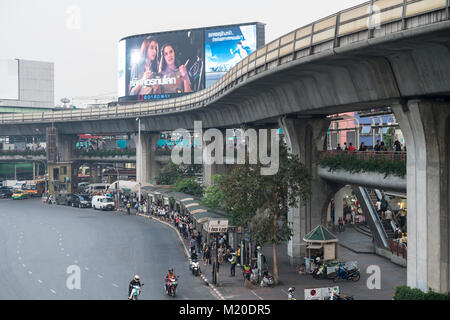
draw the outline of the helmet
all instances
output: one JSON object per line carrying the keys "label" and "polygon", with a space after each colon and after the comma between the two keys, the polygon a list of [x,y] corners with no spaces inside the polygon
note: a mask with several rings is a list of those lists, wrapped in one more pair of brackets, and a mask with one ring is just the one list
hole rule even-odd
{"label": "helmet", "polygon": [[140,279],[139,275],[135,275],[134,278],[136,281],[139,281]]}
{"label": "helmet", "polygon": [[291,293],[295,291],[295,287],[291,287],[288,289],[288,293],[289,292]]}
{"label": "helmet", "polygon": [[316,257],[315,260],[315,262],[319,262],[320,261],[320,257]]}

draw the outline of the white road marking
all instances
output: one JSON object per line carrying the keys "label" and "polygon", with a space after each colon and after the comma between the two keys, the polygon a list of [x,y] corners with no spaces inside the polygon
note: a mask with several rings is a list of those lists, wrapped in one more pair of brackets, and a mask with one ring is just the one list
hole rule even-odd
{"label": "white road marking", "polygon": [[118,285],[113,283],[112,285],[115,287],[120,287]]}
{"label": "white road marking", "polygon": [[54,294],[56,294],[56,292],[52,289],[49,290]]}
{"label": "white road marking", "polygon": [[85,270],[89,270],[88,267],[85,267]]}
{"label": "white road marking", "polygon": [[250,291],[261,300],[263,300],[263,298],[262,298],[258,295],[252,290]]}
{"label": "white road marking", "polygon": [[25,268],[27,266],[24,264],[21,265]]}
{"label": "white road marking", "polygon": [[31,275],[33,273],[31,271],[27,271],[29,272],[27,273]]}
{"label": "white road marking", "polygon": [[67,257],[71,256],[69,255],[71,254],[66,254]]}
{"label": "white road marking", "polygon": [[42,284],[43,282],[41,280],[37,280],[38,282]]}
{"label": "white road marking", "polygon": [[99,274],[97,275],[99,278],[103,278],[103,276]]}

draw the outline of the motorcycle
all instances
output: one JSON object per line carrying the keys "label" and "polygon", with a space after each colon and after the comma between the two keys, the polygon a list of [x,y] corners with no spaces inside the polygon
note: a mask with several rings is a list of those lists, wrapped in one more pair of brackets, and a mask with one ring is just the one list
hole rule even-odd
{"label": "motorcycle", "polygon": [[274,284],[274,280],[272,275],[268,272],[264,272],[263,277],[260,284],[261,287],[272,287]]}
{"label": "motorcycle", "polygon": [[345,295],[345,294],[342,296],[334,292],[330,297],[325,297],[324,301],[325,300],[354,300],[354,297],[352,296]]}
{"label": "motorcycle", "polygon": [[192,273],[194,276],[198,276],[200,273],[200,266],[198,260],[194,259],[196,260],[191,260],[190,265],[189,267],[192,272]]}
{"label": "motorcycle", "polygon": [[349,270],[344,267],[340,267],[338,271],[333,279],[334,282],[337,282],[340,278],[346,280],[358,281],[360,278],[360,273],[359,268],[354,268],[356,269]]}
{"label": "motorcycle", "polygon": [[135,285],[133,287],[131,293],[129,297],[130,300],[138,300],[138,298],[142,291],[142,289],[143,283],[141,286]]}
{"label": "motorcycle", "polygon": [[313,278],[316,279],[328,279],[327,268],[324,264],[317,264],[315,268],[312,273]]}
{"label": "motorcycle", "polygon": [[179,277],[177,276],[173,277],[175,278],[169,278],[167,284],[167,294],[173,297],[175,297],[176,293],[176,290],[178,283],[177,281]]}
{"label": "motorcycle", "polygon": [[296,300],[294,295],[295,291],[295,287],[290,287],[288,290],[288,300]]}

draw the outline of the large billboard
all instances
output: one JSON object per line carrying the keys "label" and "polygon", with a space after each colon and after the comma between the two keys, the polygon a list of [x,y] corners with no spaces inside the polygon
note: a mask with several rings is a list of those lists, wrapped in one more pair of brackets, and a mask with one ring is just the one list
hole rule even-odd
{"label": "large billboard", "polygon": [[227,72],[241,60],[251,53],[256,50],[257,46],[256,29],[256,25],[252,25],[236,26],[232,26],[210,29],[205,30],[205,66],[207,87],[216,81]]}
{"label": "large billboard", "polygon": [[173,98],[201,90],[211,85],[243,58],[264,44],[264,39],[257,41],[258,29],[263,30],[264,25],[259,23],[205,28],[156,33],[128,37],[121,40],[118,47],[118,91],[119,101],[146,101]]}

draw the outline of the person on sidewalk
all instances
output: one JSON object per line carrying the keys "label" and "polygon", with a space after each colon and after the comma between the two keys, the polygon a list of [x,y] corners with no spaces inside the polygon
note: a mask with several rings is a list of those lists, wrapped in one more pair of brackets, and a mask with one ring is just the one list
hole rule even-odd
{"label": "person on sidewalk", "polygon": [[343,232],[344,230],[343,231],[344,227],[344,222],[342,218],[343,217],[339,217],[338,223],[339,225],[339,232]]}
{"label": "person on sidewalk", "polygon": [[230,255],[232,256],[227,260],[230,262],[230,276],[233,277],[235,276],[235,270],[237,258],[236,259],[236,254],[234,252]]}
{"label": "person on sidewalk", "polygon": [[130,213],[131,205],[129,201],[128,201],[126,206],[127,208],[127,214],[130,215]]}

